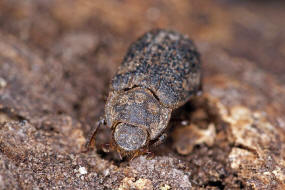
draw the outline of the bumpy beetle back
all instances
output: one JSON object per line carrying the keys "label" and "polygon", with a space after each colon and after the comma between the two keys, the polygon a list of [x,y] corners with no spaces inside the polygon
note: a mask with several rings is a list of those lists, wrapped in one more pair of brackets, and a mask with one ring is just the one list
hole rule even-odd
{"label": "bumpy beetle back", "polygon": [[161,103],[166,107],[174,109],[185,103],[191,96],[197,92],[200,85],[200,79],[201,75],[200,70],[200,57],[192,41],[188,38],[178,33],[165,30],[155,30],[147,33],[134,43],[130,47],[126,56],[122,64],[119,68],[117,73],[113,79],[110,87],[111,91],[120,91],[120,90],[132,88],[136,86],[147,88],[151,90],[158,98]]}

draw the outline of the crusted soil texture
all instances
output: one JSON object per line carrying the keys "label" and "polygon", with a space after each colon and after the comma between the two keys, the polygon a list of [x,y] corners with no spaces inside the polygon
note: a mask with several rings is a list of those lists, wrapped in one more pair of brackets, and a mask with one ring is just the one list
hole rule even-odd
{"label": "crusted soil texture", "polygon": [[[254,0],[250,1],[231,0],[175,1],[150,0],[142,1],[126,0],[122,1],[90,0],[32,0],[28,1],[10,0],[0,0],[0,189],[158,189],[164,190],[173,189],[285,189],[285,74],[285,29],[284,25],[285,11],[285,1]],[[202,56],[203,70],[204,94],[191,100],[173,113],[168,129],[167,141],[153,150],[154,157],[140,156],[130,161],[122,160],[114,153],[103,153],[100,145],[109,141],[111,132],[106,128],[100,128],[97,138],[98,147],[95,151],[84,152],[84,147],[104,109],[109,83],[123,59],[129,45],[144,33],[155,28],[163,28],[175,30],[187,35],[194,40]]]}

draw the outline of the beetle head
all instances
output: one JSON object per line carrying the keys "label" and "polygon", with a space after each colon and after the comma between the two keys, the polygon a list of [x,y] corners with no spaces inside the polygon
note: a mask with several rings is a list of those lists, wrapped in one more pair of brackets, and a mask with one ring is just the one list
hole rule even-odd
{"label": "beetle head", "polygon": [[121,152],[128,154],[148,147],[149,141],[153,140],[160,135],[167,125],[170,117],[171,109],[164,107],[149,89],[137,87],[128,90],[117,92],[111,92],[108,98],[105,109],[105,117],[107,122],[107,126],[111,128],[113,133],[113,139],[114,143],[118,149],[117,151]]}
{"label": "beetle head", "polygon": [[140,149],[147,145],[148,141],[148,132],[144,129],[143,128],[124,123],[119,123],[115,128],[113,132],[113,139],[118,147],[120,149],[123,151],[135,151]]}

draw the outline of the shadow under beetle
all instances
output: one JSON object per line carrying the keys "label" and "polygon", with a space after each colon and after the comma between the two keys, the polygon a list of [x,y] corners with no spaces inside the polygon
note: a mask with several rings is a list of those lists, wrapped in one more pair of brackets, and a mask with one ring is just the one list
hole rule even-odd
{"label": "shadow under beetle", "polygon": [[110,87],[109,95],[105,107],[105,113],[104,117],[97,126],[88,144],[89,149],[95,147],[95,138],[98,127],[103,124],[112,129],[112,141],[110,145],[110,149],[117,151],[121,157],[125,157],[133,158],[142,154],[147,153],[150,146],[154,146],[161,143],[166,136],[164,132],[169,122],[173,110],[184,104],[192,97],[201,92],[201,69],[200,56],[195,46],[191,40],[185,36],[173,31],[156,29],[146,33],[131,45],[121,65],[112,80]]}

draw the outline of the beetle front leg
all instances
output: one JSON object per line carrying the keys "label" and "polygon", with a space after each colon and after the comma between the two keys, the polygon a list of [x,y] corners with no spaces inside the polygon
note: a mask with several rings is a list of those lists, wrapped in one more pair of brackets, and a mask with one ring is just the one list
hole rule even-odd
{"label": "beetle front leg", "polygon": [[101,118],[97,123],[97,124],[91,137],[89,141],[88,142],[87,147],[86,145],[87,151],[88,151],[92,150],[95,146],[95,141],[96,135],[98,131],[98,128],[102,125],[106,125],[106,120],[103,118]]}
{"label": "beetle front leg", "polygon": [[[147,159],[152,159],[154,157],[154,153],[148,150],[150,149],[148,147],[144,147],[146,148],[143,148],[138,151],[133,155],[132,156],[130,160],[132,160],[137,157],[141,155],[146,155],[147,157]],[[168,134],[164,133],[157,139],[158,140],[151,145],[151,146],[155,147],[159,145],[165,141],[167,137],[167,135]]]}
{"label": "beetle front leg", "polygon": [[146,155],[148,159],[152,159],[154,156],[153,152],[151,152],[150,153],[149,148],[143,148],[139,150],[132,155],[129,159],[131,161],[135,158],[142,155]]}

